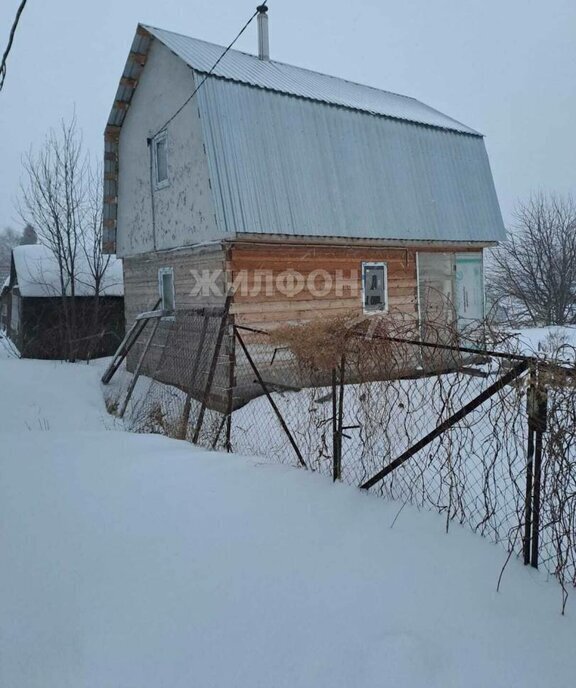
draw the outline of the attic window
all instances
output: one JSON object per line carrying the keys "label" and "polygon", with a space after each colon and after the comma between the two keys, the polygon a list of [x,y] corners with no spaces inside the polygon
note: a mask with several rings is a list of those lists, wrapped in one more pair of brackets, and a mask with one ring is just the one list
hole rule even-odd
{"label": "attic window", "polygon": [[365,313],[384,312],[388,311],[387,278],[387,266],[385,262],[377,263],[362,262],[362,281],[363,309]]}
{"label": "attic window", "polygon": [[153,139],[153,147],[152,151],[153,155],[154,175],[156,188],[162,188],[169,185],[168,176],[167,145],[167,133],[165,129]]}

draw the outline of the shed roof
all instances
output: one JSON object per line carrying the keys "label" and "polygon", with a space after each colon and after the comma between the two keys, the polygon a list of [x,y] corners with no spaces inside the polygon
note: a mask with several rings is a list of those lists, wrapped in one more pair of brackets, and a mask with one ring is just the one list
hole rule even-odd
{"label": "shed roof", "polygon": [[[34,297],[53,298],[61,295],[60,280],[60,273],[57,260],[52,251],[47,247],[40,244],[17,246],[12,251],[14,273],[11,286],[17,286],[22,297]],[[103,279],[103,284],[100,292],[102,296],[123,296],[122,261],[112,256]],[[94,281],[90,274],[87,263],[82,257],[78,257],[77,266],[76,295],[81,297],[94,295]]]}

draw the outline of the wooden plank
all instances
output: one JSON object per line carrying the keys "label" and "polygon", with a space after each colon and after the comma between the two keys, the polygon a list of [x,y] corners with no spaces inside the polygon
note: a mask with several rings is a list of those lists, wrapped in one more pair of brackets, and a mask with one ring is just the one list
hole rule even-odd
{"label": "wooden plank", "polygon": [[[258,302],[239,302],[235,300],[232,309],[233,313],[241,313],[245,314],[252,313],[285,313],[291,311],[323,311],[346,308],[351,310],[360,309],[362,305],[360,300],[356,298],[352,299],[318,299],[298,300],[287,298],[285,300],[271,302],[268,300],[261,300]],[[402,305],[406,304],[415,303],[415,299],[410,300],[403,296],[391,296],[388,301],[390,306]]]}
{"label": "wooden plank", "polygon": [[341,256],[361,259],[365,256],[378,256],[382,259],[398,260],[415,259],[415,249],[404,248],[347,246],[336,247],[332,246],[286,246],[270,244],[252,245],[244,245],[234,244],[232,251],[232,260],[268,255],[276,255],[294,257],[324,257],[328,258]]}
{"label": "wooden plank", "polygon": [[271,270],[275,272],[282,272],[286,270],[297,270],[303,272],[310,272],[316,269],[322,269],[332,273],[338,270],[361,270],[362,262],[386,262],[390,271],[407,273],[411,274],[415,273],[415,263],[407,263],[401,260],[384,260],[377,257],[366,257],[359,259],[344,256],[325,258],[308,258],[302,257],[290,259],[279,256],[262,256],[233,261],[234,270]]}
{"label": "wooden plank", "polygon": [[129,61],[135,62],[140,65],[143,66],[145,63],[147,59],[147,55],[144,53],[139,53],[134,51],[130,51],[128,58]]}
{"label": "wooden plank", "polygon": [[[293,319],[301,319],[307,321],[316,320],[326,318],[332,318],[346,315],[366,317],[370,317],[370,314],[364,313],[362,309],[348,306],[342,306],[328,309],[293,309],[284,311],[266,312],[251,312],[247,313],[235,311],[234,314],[238,316],[238,322],[245,324],[257,322],[282,322]],[[384,314],[388,317],[393,317],[398,314],[409,314],[413,315],[418,312],[414,304],[400,304],[390,308],[388,312]]]}
{"label": "wooden plank", "polygon": [[[239,304],[280,303],[287,301],[294,302],[305,302],[312,301],[321,304],[334,300],[345,300],[351,303],[353,306],[361,304],[361,288],[359,284],[354,291],[348,288],[344,289],[342,293],[337,293],[334,288],[327,294],[316,296],[306,289],[294,295],[289,296],[277,291],[269,294],[264,289],[258,294],[253,295],[239,292],[241,291],[236,292],[234,296],[234,303]],[[389,283],[388,290],[388,294],[391,301],[399,297],[406,301],[417,299],[416,287],[396,287],[393,283]]]}

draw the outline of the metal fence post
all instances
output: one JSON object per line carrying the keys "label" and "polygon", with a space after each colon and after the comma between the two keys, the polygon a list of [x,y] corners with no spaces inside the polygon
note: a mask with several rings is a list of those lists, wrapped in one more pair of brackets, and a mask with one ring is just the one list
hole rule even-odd
{"label": "metal fence post", "polygon": [[231,296],[227,296],[220,322],[216,341],[211,363],[208,373],[206,384],[195,429],[192,441],[195,445],[198,441],[203,422],[209,395],[212,390],[212,386],[217,367],[224,335],[228,321],[228,317],[231,300]]}
{"label": "metal fence post", "polygon": [[533,365],[530,371],[530,380],[527,398],[528,424],[528,434],[526,476],[525,520],[524,526],[523,553],[524,564],[537,568],[539,564],[539,550],[540,528],[542,460],[543,448],[543,437],[547,424],[547,392],[537,365]]}
{"label": "metal fence post", "polygon": [[230,347],[229,362],[229,384],[227,410],[226,431],[226,452],[232,452],[232,415],[234,407],[234,390],[236,382],[235,378],[236,358],[236,340],[234,334],[234,317],[232,314],[230,322],[230,326],[229,343]]}
{"label": "metal fence post", "polygon": [[338,480],[338,445],[339,443],[337,415],[337,374],[335,366],[332,370],[332,384],[331,388],[332,396],[332,425],[333,441],[332,472],[333,481]]}
{"label": "metal fence post", "polygon": [[237,327],[234,327],[235,335],[242,348],[244,354],[273,410],[293,449],[301,466],[307,469],[307,465],[294,438],[287,425],[279,409],[271,395],[268,388],[243,339],[240,335]]}
{"label": "metal fence post", "polygon": [[536,389],[536,404],[534,466],[533,499],[532,528],[531,564],[534,568],[538,568],[539,562],[539,547],[540,527],[541,493],[542,460],[543,450],[543,435],[547,427],[547,417],[548,407],[547,390],[542,381],[542,376],[539,374]]}
{"label": "metal fence post", "polygon": [[336,366],[332,371],[332,416],[333,438],[333,481],[341,480],[342,466],[342,449],[343,425],[344,391],[345,379],[345,356],[343,355],[340,363],[338,376]]}
{"label": "metal fence post", "polygon": [[524,521],[523,552],[523,560],[525,565],[529,565],[531,560],[532,528],[534,457],[534,409],[536,392],[535,369],[531,366],[529,374],[529,380],[527,392],[527,413],[528,429],[526,463],[526,477],[525,498]]}

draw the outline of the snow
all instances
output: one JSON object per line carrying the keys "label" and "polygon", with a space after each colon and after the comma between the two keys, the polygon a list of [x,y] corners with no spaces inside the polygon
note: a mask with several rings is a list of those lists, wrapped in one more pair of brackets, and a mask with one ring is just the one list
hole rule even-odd
{"label": "snow", "polygon": [[500,594],[495,589],[505,553],[462,528],[455,527],[445,536],[443,518],[372,496],[291,467],[196,449],[189,444],[157,436],[126,433],[107,416],[97,380],[105,363],[75,365],[13,359],[0,354],[0,686],[24,688],[172,688],[245,686],[250,688],[375,687],[573,687],[576,670],[576,622],[569,606],[567,617],[560,617],[557,586],[513,559],[507,567]]}
{"label": "snow", "polygon": [[557,356],[564,359],[573,361],[576,353],[576,327],[564,326],[566,327],[554,326],[534,328],[523,329],[515,333],[515,339],[521,352],[528,355],[535,355],[542,352],[552,356]]}
{"label": "snow", "polygon": [[[12,255],[16,272],[17,283],[22,297],[52,297],[61,295],[60,274],[57,261],[52,251],[47,247],[39,244],[14,247]],[[111,257],[103,279],[101,294],[107,296],[123,296],[122,260]],[[89,296],[94,294],[94,282],[85,259],[80,253],[77,258],[76,296]]]}

